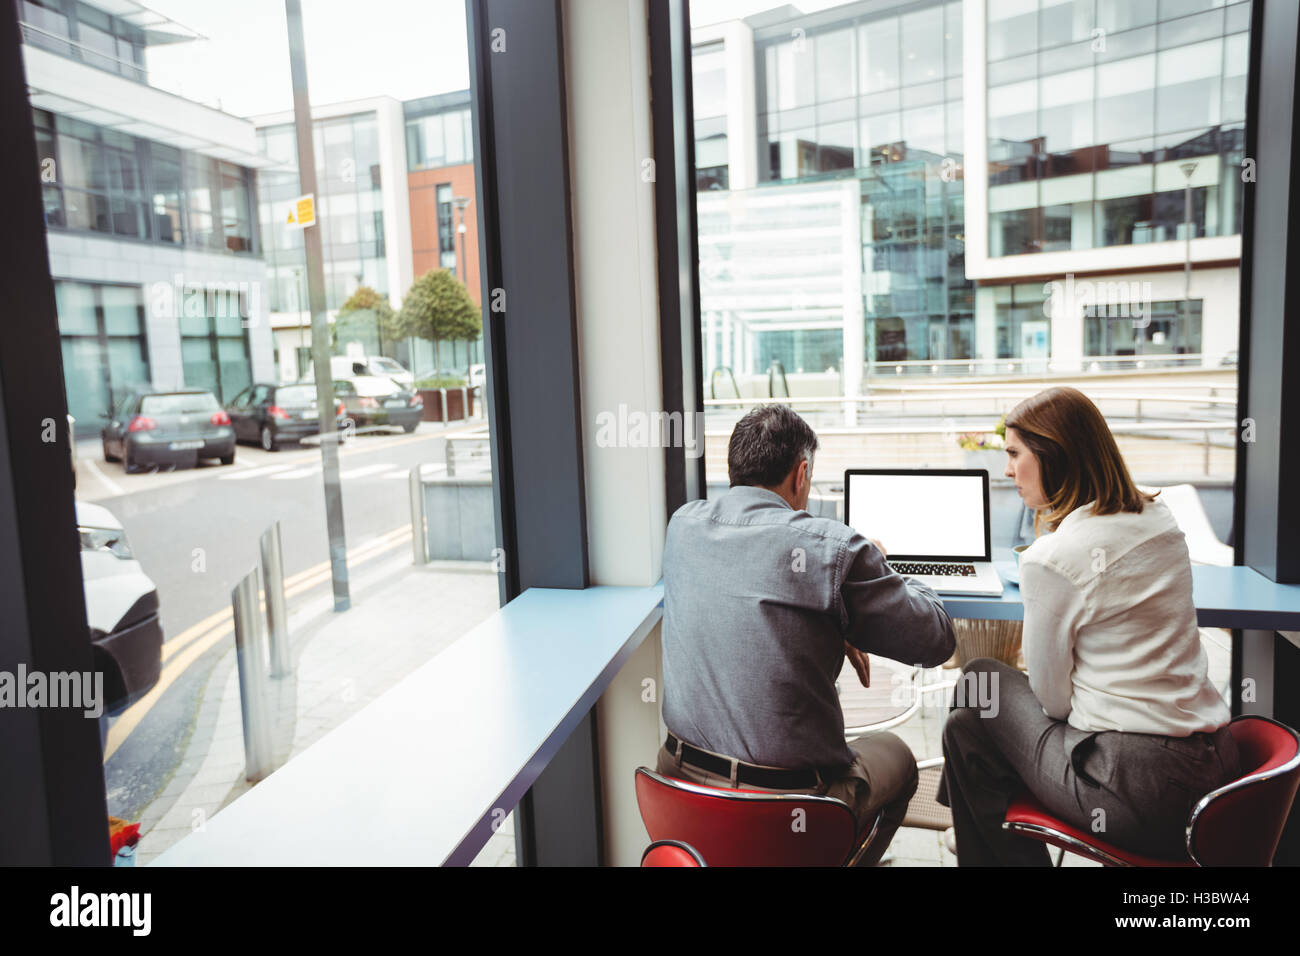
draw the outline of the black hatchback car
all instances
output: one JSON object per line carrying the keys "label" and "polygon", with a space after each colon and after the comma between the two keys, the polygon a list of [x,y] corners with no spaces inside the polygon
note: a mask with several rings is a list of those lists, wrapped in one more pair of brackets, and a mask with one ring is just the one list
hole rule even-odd
{"label": "black hatchback car", "polygon": [[[235,397],[226,407],[237,440],[258,442],[265,451],[278,451],[282,442],[296,441],[319,433],[319,413],[315,383],[304,383],[286,385],[254,384]],[[336,420],[342,420],[342,402],[335,401]]]}
{"label": "black hatchback car", "polygon": [[146,390],[133,392],[121,401],[101,433],[103,456],[106,461],[122,461],[128,474],[149,466],[195,465],[199,459],[217,458],[224,465],[234,464],[235,436],[227,414],[210,391],[198,389]]}
{"label": "black hatchback car", "polygon": [[423,402],[418,392],[404,387],[391,379],[380,376],[358,375],[334,380],[335,395],[343,404],[345,414],[360,428],[399,427],[407,433],[415,432],[423,417]]}

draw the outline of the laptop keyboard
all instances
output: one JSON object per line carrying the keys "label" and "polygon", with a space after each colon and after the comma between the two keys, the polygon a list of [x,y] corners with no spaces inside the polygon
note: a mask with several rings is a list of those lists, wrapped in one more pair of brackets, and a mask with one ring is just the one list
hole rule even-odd
{"label": "laptop keyboard", "polygon": [[908,562],[891,565],[897,573],[911,575],[951,576],[956,577],[969,577],[976,576],[976,570],[973,564],[923,563]]}

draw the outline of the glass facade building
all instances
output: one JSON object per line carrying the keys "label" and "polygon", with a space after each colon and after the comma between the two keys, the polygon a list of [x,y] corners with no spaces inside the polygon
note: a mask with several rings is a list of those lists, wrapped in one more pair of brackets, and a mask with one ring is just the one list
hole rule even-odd
{"label": "glass facade building", "polygon": [[[759,189],[844,179],[853,196],[856,221],[850,230],[837,226],[830,240],[839,263],[841,238],[851,234],[859,256],[836,267],[854,272],[853,280],[822,276],[835,287],[833,314],[823,314],[813,328],[795,315],[788,321],[768,320],[771,331],[760,334],[749,361],[731,362],[736,372],[761,373],[777,359],[785,370],[841,370],[857,349],[842,342],[844,329],[858,329],[865,363],[962,358],[973,355],[973,286],[964,275],[962,27],[962,3],[949,1],[889,12],[864,3],[836,9],[837,18],[803,18],[753,30]],[[727,189],[727,85],[736,81],[722,72],[723,54],[716,43],[697,47],[693,59],[696,117],[697,185],[702,189]],[[700,223],[704,308],[721,325],[726,301],[707,299],[712,279],[710,228],[702,212]],[[821,207],[790,210],[790,242],[805,231],[820,229]],[[859,302],[843,302],[843,286],[853,285]],[[828,214],[835,223],[843,223],[837,204]],[[815,251],[817,240],[810,240],[801,251]],[[764,265],[765,275],[783,274]]]}
{"label": "glass facade building", "polygon": [[[990,370],[989,362],[1007,358],[1023,369],[1110,356],[1185,354],[1212,364],[1235,348],[1236,315],[1230,313],[1239,247],[1203,247],[1198,240],[1235,239],[1240,234],[1249,4],[1238,0],[990,0],[985,4],[950,3],[852,3],[804,15],[780,8],[744,20],[752,47],[752,117],[738,114],[740,73],[714,30],[698,37],[693,56],[697,188],[740,195],[828,180],[852,180],[859,196],[862,371]],[[1066,324],[1051,319],[1043,281],[1071,273],[1140,271],[1145,267],[1164,270],[1144,304],[1154,319],[1142,328],[1111,329],[1084,308]],[[816,364],[843,370],[853,353],[836,351],[837,331],[859,326],[849,306],[823,327],[785,330],[751,349],[731,349],[732,371],[760,376],[775,357],[787,370]],[[705,333],[748,320],[729,311],[718,276],[745,272],[736,261],[710,260],[720,248],[702,204],[700,224]],[[729,173],[741,120],[750,120],[758,173],[754,189],[738,188]],[[1205,293],[1176,274],[1189,238],[1188,257],[1214,261],[1225,275],[1208,270]],[[1136,248],[1151,250],[1106,263],[1047,256]],[[820,214],[815,206],[786,233],[792,243]],[[976,70],[962,62],[970,49],[982,50]]]}
{"label": "glass facade building", "polygon": [[252,174],[249,168],[42,110],[33,111],[47,227],[88,232],[190,248],[255,254],[258,245],[252,217]]}
{"label": "glass facade building", "polygon": [[[314,149],[317,167],[317,217],[320,222],[326,291],[326,310],[336,311],[358,286],[365,285],[384,295],[389,293],[383,214],[378,125],[373,112],[313,121]],[[281,165],[259,172],[259,213],[264,241],[272,312],[307,312],[307,284],[302,231],[287,224],[293,201],[301,194],[294,127],[290,124],[261,127],[256,133],[262,150]]]}
{"label": "glass facade building", "polygon": [[[1249,4],[1180,0],[989,0],[987,25],[989,257],[1141,244],[1193,237],[1233,235],[1240,231]],[[1192,213],[1186,222],[1184,189],[1190,184]]]}
{"label": "glass facade building", "polygon": [[141,83],[147,82],[145,59],[146,37],[144,29],[122,18],[75,0],[16,0],[25,43]]}

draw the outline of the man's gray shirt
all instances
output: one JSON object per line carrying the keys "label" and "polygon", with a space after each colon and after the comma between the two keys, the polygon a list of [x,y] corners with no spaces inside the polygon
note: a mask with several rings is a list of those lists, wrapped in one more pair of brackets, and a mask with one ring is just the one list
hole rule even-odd
{"label": "man's gray shirt", "polygon": [[691,501],[676,511],[669,522],[664,557],[664,615],[663,620],[664,720],[672,734],[694,746],[756,764],[788,768],[847,766],[854,757],[844,741],[844,721],[834,683],[844,663],[846,641],[858,649],[910,664],[935,667],[950,658],[955,646],[952,625],[939,599],[930,588],[892,572],[877,546],[843,523],[795,510],[775,492],[752,486],[737,486],[715,499]]}

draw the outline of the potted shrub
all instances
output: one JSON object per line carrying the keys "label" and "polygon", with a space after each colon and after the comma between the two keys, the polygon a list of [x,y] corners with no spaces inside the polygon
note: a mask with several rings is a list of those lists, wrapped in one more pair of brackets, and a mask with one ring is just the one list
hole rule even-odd
{"label": "potted shrub", "polygon": [[970,469],[983,469],[988,471],[991,478],[997,478],[1004,474],[1006,465],[1005,450],[1005,415],[996,424],[993,432],[978,432],[964,433],[958,437],[958,443],[963,451],[964,467]]}
{"label": "potted shrub", "polygon": [[472,415],[472,394],[470,398],[470,408],[466,409],[462,396],[461,388],[466,384],[464,379],[444,376],[425,378],[417,381],[414,386],[423,401],[423,421],[442,421],[442,393],[446,389],[447,416],[449,421],[462,420]]}

